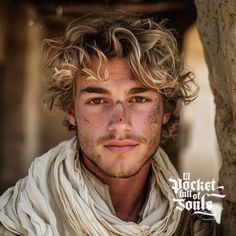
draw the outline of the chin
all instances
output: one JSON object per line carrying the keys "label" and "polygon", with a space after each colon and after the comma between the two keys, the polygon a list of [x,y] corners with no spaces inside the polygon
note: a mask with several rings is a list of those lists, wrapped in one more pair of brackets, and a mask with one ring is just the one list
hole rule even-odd
{"label": "chin", "polygon": [[132,162],[125,160],[127,161],[122,161],[122,163],[113,163],[109,166],[99,168],[103,171],[103,173],[106,175],[113,178],[129,178],[137,175],[142,169],[149,160],[149,159],[143,163],[137,163],[137,161],[132,161]]}
{"label": "chin", "polygon": [[118,172],[104,171],[105,174],[110,177],[115,178],[120,178],[127,179],[137,175],[140,170],[136,171],[124,171]]}

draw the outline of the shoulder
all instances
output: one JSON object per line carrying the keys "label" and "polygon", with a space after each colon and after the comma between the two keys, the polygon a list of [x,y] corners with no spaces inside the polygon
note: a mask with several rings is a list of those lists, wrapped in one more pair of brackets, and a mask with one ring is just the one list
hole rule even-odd
{"label": "shoulder", "polygon": [[74,159],[76,152],[76,139],[75,137],[71,139],[64,141],[60,143],[56,146],[52,148],[42,155],[38,157],[37,156],[33,162],[32,162],[28,171],[28,175],[35,178],[39,180],[41,180],[42,176],[47,176],[49,171],[50,171],[51,166],[59,165],[61,163],[69,156],[73,157],[73,159]]}
{"label": "shoulder", "polygon": [[17,234],[13,233],[8,230],[0,223],[0,235],[3,236],[17,236]]}
{"label": "shoulder", "polygon": [[185,210],[182,213],[180,222],[176,232],[173,236],[220,236],[220,228],[214,218],[208,219],[206,219],[201,216],[191,214],[194,212]]}

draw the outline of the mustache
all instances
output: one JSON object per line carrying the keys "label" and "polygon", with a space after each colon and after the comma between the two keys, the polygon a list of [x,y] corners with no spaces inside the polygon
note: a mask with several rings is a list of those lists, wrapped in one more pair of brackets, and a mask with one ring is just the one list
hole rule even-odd
{"label": "mustache", "polygon": [[134,135],[128,134],[127,134],[123,137],[121,137],[117,138],[114,134],[110,134],[106,136],[99,137],[96,143],[98,145],[99,145],[105,142],[115,140],[122,140],[127,139],[141,143],[145,144],[146,142],[147,144],[147,139],[141,136]]}

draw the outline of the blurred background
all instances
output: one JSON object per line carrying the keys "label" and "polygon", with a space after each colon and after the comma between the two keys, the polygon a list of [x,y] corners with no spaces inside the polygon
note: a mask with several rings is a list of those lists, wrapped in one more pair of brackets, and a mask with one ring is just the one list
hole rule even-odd
{"label": "blurred background", "polygon": [[221,163],[214,128],[214,115],[215,111],[213,97],[209,85],[207,67],[205,63],[201,43],[195,26],[196,12],[193,0],[138,0],[116,1],[110,0],[64,1],[60,0],[34,1],[8,1],[0,0],[0,7],[0,194],[21,177],[27,174],[27,169],[34,158],[41,155],[61,141],[71,137],[75,134],[70,132],[62,125],[64,115],[58,111],[49,112],[43,105],[42,100],[43,94],[47,86],[46,80],[47,72],[43,66],[42,59],[41,43],[44,38],[49,38],[63,35],[66,26],[73,19],[87,13],[101,11],[125,10],[132,12],[138,12],[158,20],[166,19],[166,25],[175,30],[175,34],[187,68],[195,73],[200,90],[198,98],[191,104],[183,108],[179,133],[175,141],[168,142],[163,148],[168,152],[173,163],[181,175],[185,172],[190,172],[192,179],[212,180],[214,178],[218,181],[218,173]]}

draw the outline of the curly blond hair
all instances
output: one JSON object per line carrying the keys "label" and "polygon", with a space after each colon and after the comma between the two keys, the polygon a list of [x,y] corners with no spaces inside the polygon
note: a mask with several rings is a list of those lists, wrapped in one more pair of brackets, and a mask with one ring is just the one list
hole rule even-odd
{"label": "curly blond hair", "polygon": [[[137,15],[133,15],[122,13],[107,13],[98,15],[89,15],[78,19],[72,22],[67,28],[64,37],[53,39],[48,39],[44,41],[46,66],[52,69],[52,76],[49,82],[49,87],[47,91],[45,101],[51,111],[54,106],[64,111],[68,111],[73,109],[73,105],[75,93],[75,81],[78,76],[82,74],[92,79],[100,80],[105,79],[99,77],[98,71],[93,71],[93,64],[95,59],[99,59],[100,65],[107,62],[113,57],[125,58],[134,76],[139,82],[145,86],[153,89],[162,94],[165,112],[171,113],[171,117],[168,123],[163,126],[162,135],[162,143],[175,134],[176,129],[179,119],[180,108],[182,102],[186,104],[190,103],[197,95],[198,89],[195,84],[192,73],[184,71],[183,64],[177,49],[177,43],[170,30],[166,29],[162,23],[157,23],[153,20],[149,18],[143,18]],[[191,84],[195,85],[193,90]],[[70,123],[66,122],[67,126]]]}

